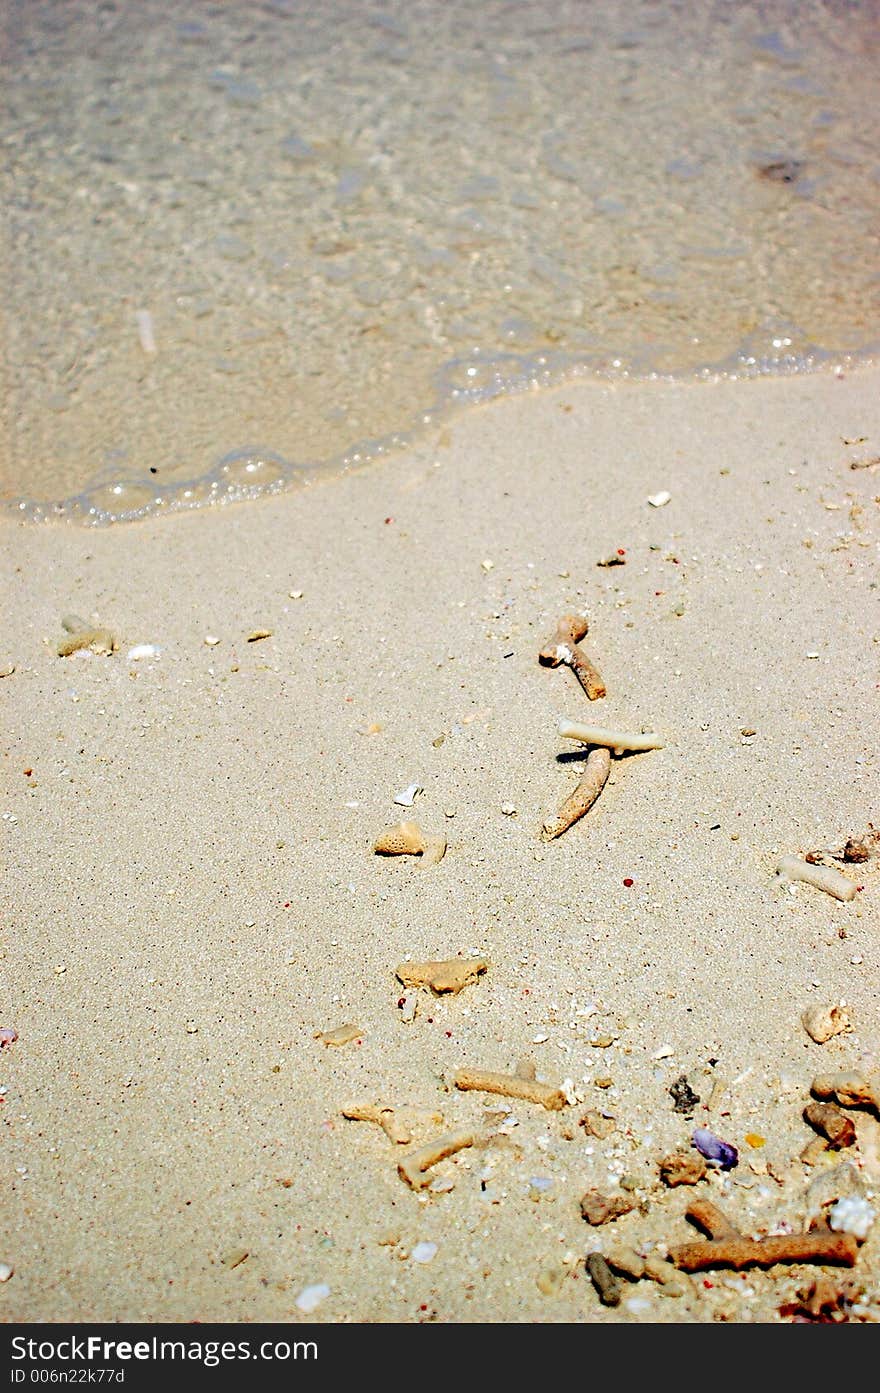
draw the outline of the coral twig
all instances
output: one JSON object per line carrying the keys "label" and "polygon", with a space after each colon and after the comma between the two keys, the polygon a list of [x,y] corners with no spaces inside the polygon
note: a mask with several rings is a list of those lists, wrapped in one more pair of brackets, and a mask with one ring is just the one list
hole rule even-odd
{"label": "coral twig", "polygon": [[781,879],[791,881],[800,881],[823,891],[841,901],[851,901],[857,893],[857,884],[842,872],[833,867],[810,863],[793,855],[784,855],[777,864],[777,876]]}
{"label": "coral twig", "polygon": [[561,1089],[516,1075],[505,1074],[481,1070],[469,1069],[458,1072],[454,1077],[455,1087],[463,1091],[471,1090],[487,1092],[537,1103],[550,1110],[560,1110],[566,1105],[567,1099]]}
{"label": "coral twig", "polygon": [[588,623],[582,616],[566,615],[560,620],[556,630],[539,652],[539,660],[542,664],[554,667],[563,664],[571,668],[589,699],[593,700],[606,696],[606,686],[599,672],[577,645],[588,631]]}
{"label": "coral twig", "polygon": [[412,1132],[397,1119],[395,1112],[390,1106],[381,1104],[350,1105],[341,1109],[342,1114],[346,1119],[375,1123],[381,1127],[391,1142],[395,1144],[408,1144],[412,1139]]}
{"label": "coral twig", "polygon": [[440,1161],[458,1152],[475,1144],[476,1136],[472,1131],[462,1130],[446,1134],[429,1142],[401,1159],[398,1165],[399,1175],[415,1190],[426,1188],[431,1182],[431,1177],[425,1173]]}
{"label": "coral twig", "polygon": [[688,1208],[685,1215],[711,1236],[708,1241],[679,1245],[670,1249],[669,1258],[680,1271],[693,1272],[720,1267],[729,1267],[737,1270],[751,1266],[769,1267],[781,1263],[812,1262],[854,1266],[858,1252],[858,1244],[853,1235],[820,1230],[811,1233],[787,1234],[758,1239],[744,1238],[717,1207],[708,1202],[696,1200]]}
{"label": "coral twig", "polygon": [[665,742],[654,733],[635,734],[563,720],[558,725],[558,732],[562,737],[575,740],[585,744],[610,748],[617,754],[625,752],[639,752],[662,748]]}
{"label": "coral twig", "polygon": [[559,809],[555,817],[544,822],[541,833],[542,840],[549,841],[559,836],[583,816],[597,799],[607,780],[610,769],[610,751],[606,748],[594,748],[589,753],[581,780]]}

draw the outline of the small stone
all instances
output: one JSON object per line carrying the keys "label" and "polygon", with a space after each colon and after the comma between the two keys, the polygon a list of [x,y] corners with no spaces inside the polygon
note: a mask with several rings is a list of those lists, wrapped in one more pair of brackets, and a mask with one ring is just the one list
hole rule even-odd
{"label": "small stone", "polygon": [[585,1192],[580,1201],[581,1214],[584,1220],[592,1226],[599,1226],[630,1212],[637,1207],[635,1202],[624,1196],[606,1196],[596,1189]]}
{"label": "small stone", "polygon": [[7,1262],[3,1261],[0,1264],[0,1283],[4,1283],[8,1281],[14,1273],[14,1267]]}
{"label": "small stone", "polygon": [[506,802],[501,805],[501,811],[503,815],[510,817],[517,816],[517,809],[514,803]]}
{"label": "small stone", "polygon": [[596,1109],[588,1109],[580,1119],[579,1125],[583,1127],[588,1134],[600,1139],[604,1139],[611,1135],[616,1129],[616,1122],[614,1118],[606,1116]]}
{"label": "small stone", "polygon": [[315,1037],[327,1046],[340,1047],[362,1038],[364,1033],[359,1026],[351,1024],[345,1024],[319,1034]]}
{"label": "small stone", "polygon": [[700,1102],[700,1097],[690,1086],[685,1074],[681,1074],[670,1087],[668,1091],[674,1102],[674,1111],[677,1113],[690,1114]]}
{"label": "small stone", "polygon": [[295,1299],[294,1303],[298,1310],[306,1314],[312,1314],[318,1307],[330,1294],[330,1287],[325,1284],[315,1284],[304,1287]]}
{"label": "small stone", "polygon": [[438,1246],[436,1243],[423,1241],[418,1243],[413,1247],[411,1255],[412,1261],[418,1264],[426,1264],[432,1261],[438,1250]]}
{"label": "small stone", "polygon": [[304,592],[303,590],[292,590],[288,592],[290,598],[297,600],[303,598]]}
{"label": "small stone", "polygon": [[14,663],[6,663],[4,664],[0,664],[0,678],[8,677],[14,673],[16,669]]}
{"label": "small stone", "polygon": [[207,646],[212,647],[218,645],[221,641],[220,637],[212,634],[204,635],[203,643]]}
{"label": "small stone", "polygon": [[698,1154],[690,1153],[675,1153],[662,1159],[659,1164],[661,1178],[668,1187],[673,1188],[682,1185],[694,1185],[705,1177],[708,1169],[705,1160]]}
{"label": "small stone", "polygon": [[841,1149],[851,1146],[855,1141],[855,1128],[853,1122],[832,1103],[812,1102],[804,1108],[803,1115],[805,1119],[821,1136],[827,1140],[833,1149]]}
{"label": "small stone", "polygon": [[185,1027],[186,1033],[191,1034],[198,1033],[199,1028],[197,1022],[193,1020],[187,1020],[185,1023]]}
{"label": "small stone", "polygon": [[252,631],[247,636],[246,642],[253,643],[265,639],[272,636],[273,631],[265,628],[259,628]]}
{"label": "small stone", "polygon": [[494,568],[494,562],[490,559],[484,559],[481,564],[483,570],[488,573]]}
{"label": "small stone", "polygon": [[648,503],[653,507],[658,508],[666,505],[671,499],[671,492],[663,490],[648,497]]}
{"label": "small stone", "polygon": [[594,1252],[588,1255],[586,1262],[586,1270],[603,1305],[614,1307],[620,1304],[623,1289],[623,1285],[618,1278],[614,1276],[608,1263],[601,1253]]}

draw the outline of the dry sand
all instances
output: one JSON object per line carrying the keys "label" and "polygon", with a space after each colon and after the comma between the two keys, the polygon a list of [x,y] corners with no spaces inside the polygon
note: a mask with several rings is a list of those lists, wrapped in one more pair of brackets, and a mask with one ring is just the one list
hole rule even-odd
{"label": "dry sand", "polygon": [[[878,1065],[880,875],[877,860],[847,869],[862,888],[850,904],[773,881],[778,855],[840,845],[877,817],[879,468],[849,469],[880,451],[880,372],[708,385],[572,386],[475,410],[410,454],[266,503],[105,530],[4,525],[3,730],[2,1024],[19,1032],[0,1057],[5,1148],[2,1320],[491,1322],[772,1320],[808,1275],[804,1267],[696,1280],[675,1300],[644,1280],[612,1311],[600,1306],[581,1263],[592,1247],[687,1241],[686,1192],[657,1185],[657,1160],[703,1122],[740,1148],[740,1166],[701,1185],[749,1233],[803,1223],[838,1155],[807,1168],[796,1157],[812,1134],[800,1115],[815,1073]],[[524,1058],[583,1100],[558,1112],[512,1101],[513,1127],[438,1167],[455,1188],[418,1197],[396,1175],[396,1149],[377,1126],[340,1118],[342,1104],[382,1099],[492,1134],[504,1100],[447,1087],[456,1067],[513,1068]],[[555,726],[561,716],[660,731],[667,748],[617,761],[596,808],[555,843],[541,845],[538,827],[576,781]],[[422,1000],[414,1023],[402,1021],[396,963],[471,951],[488,957],[491,969],[456,997]],[[569,670],[539,667],[536,653],[560,614],[583,608],[591,619],[586,646],[607,679],[608,698],[590,706]],[[406,816],[448,837],[448,855],[437,867],[370,854],[378,830]],[[880,1211],[879,1124],[866,1116],[829,1187],[860,1186]],[[62,615],[73,611],[114,630],[115,655],[56,656]],[[577,1201],[590,1186],[618,1194],[621,1178],[643,1207],[601,1229],[584,1224]],[[874,1225],[853,1272],[856,1317],[877,1319],[880,1223]],[[818,1046],[799,1025],[805,1007],[846,999],[856,1030]],[[619,1130],[600,1141],[576,1125],[586,1106],[613,1113]],[[702,1100],[690,1119],[674,1111],[668,1087],[683,1072]],[[363,1042],[328,1048],[314,1034],[352,1021]],[[294,1301],[312,1283],[330,1290],[311,1318]],[[413,780],[424,788],[408,813],[392,797]],[[158,644],[158,658],[127,659],[135,644]],[[620,547],[626,566],[596,567]]]}

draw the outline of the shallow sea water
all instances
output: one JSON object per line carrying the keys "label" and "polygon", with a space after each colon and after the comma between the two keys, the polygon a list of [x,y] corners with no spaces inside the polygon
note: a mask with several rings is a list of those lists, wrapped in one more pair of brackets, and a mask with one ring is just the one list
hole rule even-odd
{"label": "shallow sea water", "polygon": [[0,506],[22,517],[107,522],[262,494],[376,457],[471,402],[576,376],[639,377],[798,371],[876,352],[880,336],[880,143],[876,115],[880,14],[877,3],[803,0],[469,0],[233,0],[169,5],[165,0],[7,0],[2,13],[5,115],[2,133],[3,358]]}

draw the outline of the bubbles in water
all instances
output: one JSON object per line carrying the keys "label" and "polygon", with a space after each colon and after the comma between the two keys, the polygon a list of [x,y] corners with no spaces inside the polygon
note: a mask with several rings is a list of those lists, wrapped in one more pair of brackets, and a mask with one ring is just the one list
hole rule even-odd
{"label": "bubbles in water", "polygon": [[[60,27],[47,0],[19,7],[4,72],[9,172],[0,172],[0,216],[9,274],[4,292],[10,409],[16,421],[15,451],[0,457],[0,495],[18,516],[107,522],[256,497],[299,485],[316,471],[361,467],[457,408],[576,376],[611,378],[789,372],[875,351],[880,315],[875,243],[880,207],[871,7],[827,5],[823,0],[603,0],[601,7],[578,0],[444,0],[444,4],[326,0],[312,8],[292,0],[205,7],[188,19],[160,0],[116,7],[94,30],[93,7],[76,5]],[[156,326],[154,352],[135,331],[135,309]],[[271,449],[226,449],[244,437],[269,442]]]}

